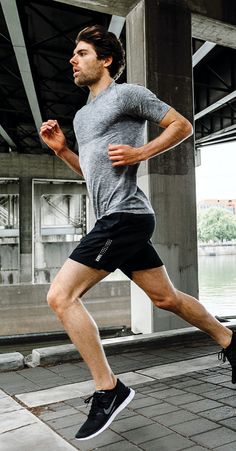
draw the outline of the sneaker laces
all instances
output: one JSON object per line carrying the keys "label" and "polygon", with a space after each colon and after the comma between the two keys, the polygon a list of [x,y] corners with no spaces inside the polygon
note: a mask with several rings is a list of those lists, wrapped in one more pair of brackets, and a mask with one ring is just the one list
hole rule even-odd
{"label": "sneaker laces", "polygon": [[99,409],[101,409],[101,395],[100,397],[98,396],[102,393],[94,392],[93,394],[84,400],[84,403],[88,405],[86,406],[87,408],[89,404],[92,399],[92,402],[90,410],[88,417],[88,418],[92,418],[95,417]]}
{"label": "sneaker laces", "polygon": [[94,396],[94,394],[90,396],[84,400],[84,403],[88,405],[85,407],[88,407],[89,403]]}
{"label": "sneaker laces", "polygon": [[223,362],[224,364],[226,361],[226,355],[224,347],[218,354],[218,360]]}

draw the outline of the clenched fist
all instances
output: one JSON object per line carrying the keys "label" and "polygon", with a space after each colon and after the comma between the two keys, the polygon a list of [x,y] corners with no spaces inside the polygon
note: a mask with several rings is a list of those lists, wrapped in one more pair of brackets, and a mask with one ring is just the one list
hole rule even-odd
{"label": "clenched fist", "polygon": [[58,120],[51,120],[51,119],[46,122],[43,122],[43,123],[40,130],[40,135],[43,140],[55,153],[57,155],[67,147],[66,140],[65,136],[60,127],[57,121]]}
{"label": "clenched fist", "polygon": [[143,160],[143,154],[141,148],[136,148],[129,145],[117,144],[109,144],[108,149],[108,156],[112,163],[113,167],[129,165],[133,165]]}

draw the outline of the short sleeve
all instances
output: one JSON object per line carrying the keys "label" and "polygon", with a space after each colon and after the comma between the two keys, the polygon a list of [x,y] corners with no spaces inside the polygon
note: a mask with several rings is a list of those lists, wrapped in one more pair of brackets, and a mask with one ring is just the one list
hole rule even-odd
{"label": "short sleeve", "polygon": [[168,111],[172,107],[161,100],[151,91],[145,87],[137,84],[124,84],[120,86],[122,86],[120,98],[124,109],[126,113],[132,115],[137,116],[152,122],[159,123],[164,117]]}

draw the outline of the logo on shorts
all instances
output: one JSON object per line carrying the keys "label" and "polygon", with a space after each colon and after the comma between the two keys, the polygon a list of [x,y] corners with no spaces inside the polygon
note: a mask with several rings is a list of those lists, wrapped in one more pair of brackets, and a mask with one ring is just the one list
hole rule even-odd
{"label": "logo on shorts", "polygon": [[112,240],[110,239],[108,239],[103,247],[96,258],[95,261],[99,262],[104,254],[105,254],[112,242]]}

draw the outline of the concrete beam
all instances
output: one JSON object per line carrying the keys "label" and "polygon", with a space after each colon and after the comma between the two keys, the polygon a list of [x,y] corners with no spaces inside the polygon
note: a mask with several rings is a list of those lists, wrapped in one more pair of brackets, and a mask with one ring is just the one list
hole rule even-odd
{"label": "concrete beam", "polygon": [[1,0],[1,4],[8,29],[14,50],[24,86],[25,90],[31,109],[33,117],[38,132],[42,123],[42,118],[41,113],[39,107],[37,96],[32,75],[24,38],[17,7],[16,0]]}
{"label": "concrete beam", "polygon": [[10,146],[8,147],[16,148],[16,145],[8,134],[2,126],[0,124],[0,134],[7,143]]}
{"label": "concrete beam", "polygon": [[111,19],[111,20],[108,31],[111,32],[112,32],[119,38],[125,23],[125,18],[120,16],[113,15]]}
{"label": "concrete beam", "polygon": [[[185,4],[192,14],[192,33],[193,37],[227,47],[236,48],[236,17],[234,1],[233,0],[229,0],[226,8],[224,0],[214,0],[214,7],[211,0],[186,0]],[[139,0],[102,0],[98,1],[90,0],[52,0],[54,1],[91,10],[113,15],[126,17],[129,12],[139,3]]]}
{"label": "concrete beam", "polygon": [[[226,8],[224,0],[214,0],[214,6],[212,6],[212,0],[186,0],[185,3],[186,7],[192,14],[192,31],[193,37],[206,41],[210,41],[220,45],[229,47],[236,48],[236,30],[235,26],[236,22],[236,17],[234,0],[229,0]],[[53,1],[79,7],[108,14],[126,17],[129,12],[139,3],[139,0],[102,0],[98,1],[92,0],[53,0]],[[160,1],[165,2],[165,0]]]}
{"label": "concrete beam", "polygon": [[217,44],[207,41],[197,50],[193,56],[193,67],[195,67],[216,45]]}
{"label": "concrete beam", "polygon": [[41,235],[43,236],[62,235],[82,235],[82,229],[81,227],[67,226],[62,227],[58,226],[59,227],[54,226],[56,227],[42,227],[41,230]]}
{"label": "concrete beam", "polygon": [[43,181],[35,179],[34,180],[34,188],[35,194],[40,196],[45,195],[52,195],[56,194],[65,195],[79,194],[83,195],[84,193],[86,196],[87,192],[85,182],[79,181],[73,181],[69,184],[67,179],[61,182],[63,183],[56,182],[58,183],[49,183],[54,181],[46,180],[46,183],[40,183]]}
{"label": "concrete beam", "polygon": [[216,102],[198,113],[194,116],[195,121],[208,114],[222,107],[227,103],[235,99],[236,97],[236,90]]}
{"label": "concrete beam", "polygon": [[[184,0],[182,3],[194,14],[196,14],[207,17],[211,19],[221,21],[227,24],[236,25],[235,4],[235,0],[227,0],[227,6],[225,0],[214,0],[214,4],[211,0]],[[125,17],[139,2],[139,0],[98,0],[100,1],[92,0],[52,0],[54,1],[91,10],[113,15],[117,15]],[[159,3],[165,3],[167,0],[159,0]],[[212,39],[202,37],[201,39],[210,40]]]}
{"label": "concrete beam", "polygon": [[125,17],[128,13],[140,0],[98,0],[100,1],[92,0],[53,0],[55,1],[73,6],[84,8],[90,10],[108,14],[116,15]]}
{"label": "concrete beam", "polygon": [[236,140],[236,136],[228,137],[230,138],[224,138],[222,135],[222,139],[215,139],[215,140],[213,139],[207,142],[202,143],[198,148],[201,148],[205,146],[205,147],[207,146],[221,144],[235,141]]}
{"label": "concrete beam", "polygon": [[[3,195],[15,195],[19,194],[19,188],[18,179],[10,178],[1,178],[0,176],[0,194]],[[15,183],[12,182],[15,180]]]}
{"label": "concrete beam", "polygon": [[209,135],[203,138],[196,140],[196,145],[206,144],[209,142],[207,141],[212,141],[213,139],[217,139],[223,137],[232,137],[232,139],[235,138],[236,129],[236,125],[234,123],[234,125],[227,127]]}
{"label": "concrete beam", "polygon": [[207,17],[197,14],[192,14],[192,35],[194,38],[206,41],[220,45],[232,48],[236,48],[236,26],[229,23],[225,23],[222,17],[222,21],[213,19],[209,17]]}

